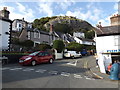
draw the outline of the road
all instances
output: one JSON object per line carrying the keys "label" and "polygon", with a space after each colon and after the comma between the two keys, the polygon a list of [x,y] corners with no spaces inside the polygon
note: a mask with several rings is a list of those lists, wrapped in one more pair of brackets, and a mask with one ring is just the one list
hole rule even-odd
{"label": "road", "polygon": [[5,88],[118,88],[118,83],[94,78],[85,67],[85,62],[91,58],[88,57],[82,57],[84,58],[72,59],[57,60],[52,64],[42,64],[34,66],[22,66],[18,64],[10,64],[6,65],[1,68],[0,69],[2,72],[2,87]]}

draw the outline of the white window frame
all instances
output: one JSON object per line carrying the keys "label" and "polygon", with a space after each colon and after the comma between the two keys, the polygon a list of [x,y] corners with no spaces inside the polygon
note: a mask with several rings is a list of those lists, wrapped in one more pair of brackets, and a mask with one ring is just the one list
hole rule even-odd
{"label": "white window frame", "polygon": [[28,39],[30,39],[30,32],[28,32]]}
{"label": "white window frame", "polygon": [[120,46],[119,39],[120,41],[120,36],[114,36],[114,45],[116,46]]}

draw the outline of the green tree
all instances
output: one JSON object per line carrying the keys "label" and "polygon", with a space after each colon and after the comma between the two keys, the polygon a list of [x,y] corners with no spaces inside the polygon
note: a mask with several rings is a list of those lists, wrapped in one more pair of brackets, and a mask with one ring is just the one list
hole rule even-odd
{"label": "green tree", "polygon": [[20,43],[18,38],[12,38],[11,41],[12,44],[19,45]]}
{"label": "green tree", "polygon": [[80,51],[84,48],[84,45],[74,42],[71,42],[70,44],[69,42],[66,48],[67,49],[69,50]]}
{"label": "green tree", "polygon": [[89,39],[93,39],[95,36],[95,32],[92,30],[89,31],[85,33],[85,38]]}
{"label": "green tree", "polygon": [[57,31],[64,33],[69,33],[71,30],[70,26],[66,25],[68,24],[56,23],[54,26],[54,30]]}
{"label": "green tree", "polygon": [[63,41],[61,40],[55,40],[53,43],[53,48],[55,48],[58,52],[59,53],[60,53],[64,50],[65,46]]}
{"label": "green tree", "polygon": [[45,50],[53,48],[49,45],[47,44],[38,44],[35,48],[35,50],[45,51]]}

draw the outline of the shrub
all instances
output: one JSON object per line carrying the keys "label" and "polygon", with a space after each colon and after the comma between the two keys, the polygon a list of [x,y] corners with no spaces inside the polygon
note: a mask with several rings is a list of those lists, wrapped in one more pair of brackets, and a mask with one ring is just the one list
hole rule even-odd
{"label": "shrub", "polygon": [[33,47],[34,43],[34,42],[30,40],[26,40],[22,42],[20,42],[21,47],[22,46],[29,47]]}
{"label": "shrub", "polygon": [[64,50],[65,46],[62,40],[55,40],[53,43],[53,48],[55,48],[56,49],[58,53],[60,53]]}

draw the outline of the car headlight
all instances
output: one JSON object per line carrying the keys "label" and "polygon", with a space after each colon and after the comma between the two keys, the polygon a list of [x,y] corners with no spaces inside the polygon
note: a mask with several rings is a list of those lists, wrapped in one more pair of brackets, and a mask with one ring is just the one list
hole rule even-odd
{"label": "car headlight", "polygon": [[25,61],[26,61],[32,58],[33,57],[29,57],[24,60]]}

